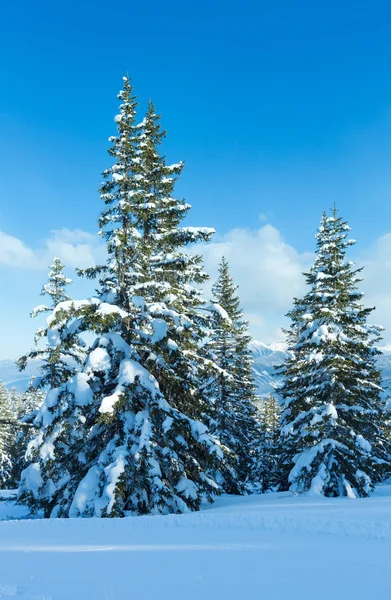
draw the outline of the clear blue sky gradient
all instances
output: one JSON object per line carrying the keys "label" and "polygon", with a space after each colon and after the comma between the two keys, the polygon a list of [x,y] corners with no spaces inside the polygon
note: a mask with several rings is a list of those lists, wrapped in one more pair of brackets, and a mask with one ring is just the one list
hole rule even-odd
{"label": "clear blue sky gradient", "polygon": [[193,205],[191,223],[215,227],[221,234],[235,227],[260,227],[259,213],[269,213],[270,221],[298,251],[313,250],[313,237],[321,212],[336,201],[354,229],[354,236],[366,245],[391,229],[391,46],[390,35],[391,7],[388,1],[312,1],[238,2],[131,2],[21,1],[2,3],[0,23],[1,76],[0,81],[0,229],[35,247],[54,229],[65,228],[95,231],[101,204],[97,190],[101,181],[100,172],[109,165],[107,138],[115,132],[116,96],[124,73],[131,75],[143,112],[150,97],[154,100],[168,134],[164,149],[170,161],[186,160],[186,166],[177,191]]}

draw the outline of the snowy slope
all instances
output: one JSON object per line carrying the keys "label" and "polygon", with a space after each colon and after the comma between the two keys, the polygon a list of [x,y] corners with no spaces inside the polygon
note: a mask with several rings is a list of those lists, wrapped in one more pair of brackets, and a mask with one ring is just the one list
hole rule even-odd
{"label": "snowy slope", "polygon": [[[391,552],[391,486],[382,486],[371,499],[355,500],[344,499],[292,498],[287,493],[259,496],[222,498],[210,509],[186,515],[129,518],[120,520],[102,519],[0,521],[0,598],[22,600],[327,600],[362,600],[391,598],[390,558]],[[12,512],[12,503],[4,501]]]}
{"label": "snowy slope", "polygon": [[254,363],[253,367],[254,371],[255,382],[257,387],[257,393],[261,396],[265,396],[276,391],[279,385],[279,379],[274,372],[274,368],[282,364],[286,357],[286,344],[282,342],[277,342],[267,345],[260,341],[253,340],[250,345],[250,349],[253,355]]}
{"label": "snowy slope", "polygon": [[10,389],[15,387],[18,392],[22,392],[26,390],[32,377],[38,375],[40,363],[37,361],[27,366],[26,370],[22,372],[18,371],[15,361],[11,360],[0,360],[0,380]]}

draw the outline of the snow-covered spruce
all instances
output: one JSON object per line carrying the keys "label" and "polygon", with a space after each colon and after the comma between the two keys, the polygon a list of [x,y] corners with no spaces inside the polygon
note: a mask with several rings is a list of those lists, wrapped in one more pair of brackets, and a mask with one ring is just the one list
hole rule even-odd
{"label": "snow-covered spruce", "polygon": [[43,395],[40,391],[31,390],[22,394],[17,392],[14,387],[10,390],[6,388],[2,382],[0,382],[0,488],[15,488],[18,484],[22,470],[26,465],[24,458],[27,446],[32,436],[32,429],[26,425],[33,416],[34,410],[42,403]]}
{"label": "snow-covered spruce", "polygon": [[224,482],[223,487],[227,493],[243,493],[254,487],[254,480],[259,477],[257,464],[260,450],[260,431],[256,417],[256,400],[252,366],[252,356],[248,346],[252,339],[248,334],[248,323],[244,320],[236,287],[229,273],[228,263],[224,257],[219,267],[219,276],[212,289],[214,304],[223,308],[225,313],[216,311],[209,339],[206,347],[213,362],[218,368],[210,374],[206,382],[206,389],[213,408],[211,430],[230,451],[223,473]]}
{"label": "snow-covered spruce", "polygon": [[290,469],[289,478],[290,489],[294,492],[310,491],[328,496],[366,496],[389,468],[389,446],[383,431],[385,408],[382,400],[380,374],[375,365],[375,358],[378,352],[373,345],[380,339],[381,327],[367,325],[367,318],[373,309],[362,307],[362,294],[358,289],[360,269],[346,259],[346,250],[355,242],[348,239],[349,227],[334,209],[330,216],[323,215],[317,235],[316,259],[306,278],[309,290],[303,299],[297,300],[289,315],[292,321],[289,337],[291,353],[282,369],[284,384],[281,392],[285,402],[282,418],[282,431],[284,447],[284,467]]}
{"label": "snow-covered spruce", "polygon": [[257,489],[263,493],[272,490],[278,489],[280,484],[280,464],[281,442],[280,434],[281,418],[281,409],[277,399],[273,394],[269,394],[269,396],[260,400],[258,411],[260,434],[259,450],[257,454]]}
{"label": "snow-covered spruce", "polygon": [[[84,357],[84,349],[81,340],[77,334],[68,329],[67,335],[60,329],[66,321],[63,316],[57,310],[57,315],[62,317],[58,322],[50,319],[50,326],[40,327],[35,333],[35,348],[25,355],[19,357],[17,363],[19,370],[24,370],[28,362],[34,360],[39,360],[43,363],[40,369],[41,375],[32,382],[33,389],[42,389],[58,387],[76,372],[77,365],[81,364]],[[58,304],[71,300],[66,288],[73,282],[64,275],[64,266],[58,258],[54,258],[52,264],[49,268],[48,280],[42,287],[41,295],[50,297],[50,305],[39,305],[32,311],[31,316],[35,318],[39,315],[52,312]],[[47,340],[44,348],[38,344],[43,340]]]}
{"label": "snow-covered spruce", "polygon": [[[113,167],[105,171],[101,194],[106,206],[100,220],[101,234],[107,243],[108,259],[104,266],[88,269],[83,274],[99,280],[98,297],[72,304],[75,321],[82,331],[95,332],[96,338],[80,371],[58,388],[50,390],[36,421],[42,428],[40,434],[30,446],[32,463],[23,473],[19,495],[36,508],[44,507],[47,516],[122,516],[130,514],[183,512],[200,508],[201,501],[212,500],[220,488],[210,475],[218,471],[223,457],[222,447],[199,420],[208,408],[208,402],[199,386],[200,373],[207,368],[208,362],[201,354],[200,347],[210,316],[208,307],[203,301],[198,287],[207,277],[203,270],[201,258],[184,252],[184,245],[211,238],[212,230],[179,226],[190,207],[172,196],[176,178],[182,170],[183,163],[167,166],[157,149],[165,133],[160,131],[159,120],[151,103],[144,120],[137,126],[135,119],[136,102],[129,80],[125,77],[119,114],[116,118],[118,133],[109,152],[114,159]],[[64,314],[69,323],[69,305],[61,303],[52,318],[58,323]]]}
{"label": "snow-covered spruce", "polygon": [[13,414],[11,455],[12,469],[11,478],[8,484],[10,488],[16,488],[20,482],[21,473],[29,463],[26,460],[26,453],[28,445],[37,433],[35,427],[31,426],[39,409],[42,405],[45,397],[44,391],[35,389],[31,386],[25,393],[19,393],[14,390],[9,391],[11,409]]}
{"label": "snow-covered spruce", "polygon": [[15,415],[10,402],[10,393],[1,381],[0,383],[0,489],[8,487],[11,480],[12,471],[13,467],[12,452],[14,436],[14,431],[12,427],[12,422],[15,421]]}

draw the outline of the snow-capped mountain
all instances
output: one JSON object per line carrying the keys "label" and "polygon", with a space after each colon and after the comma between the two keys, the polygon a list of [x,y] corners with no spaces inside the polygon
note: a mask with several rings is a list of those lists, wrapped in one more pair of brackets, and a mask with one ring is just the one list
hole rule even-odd
{"label": "snow-capped mountain", "polygon": [[[274,367],[281,365],[287,356],[287,345],[283,342],[276,342],[269,344],[265,344],[259,341],[252,340],[250,347],[254,360],[254,370],[257,393],[261,396],[265,396],[272,392],[276,391],[280,385],[280,381],[274,370]],[[391,345],[380,347],[382,353],[377,359],[379,368],[381,369],[383,376],[383,383],[387,396],[391,395]]]}
{"label": "snow-capped mountain", "polygon": [[279,388],[280,382],[274,371],[275,367],[281,365],[284,361],[287,355],[287,345],[283,342],[276,342],[269,344],[265,344],[261,341],[253,340],[250,345],[250,349],[253,355],[254,363],[253,367],[254,369],[255,381],[257,388],[257,393],[261,396],[265,396]]}
{"label": "snow-capped mountain", "polygon": [[[274,371],[274,367],[282,364],[287,355],[286,351],[287,347],[286,343],[282,342],[274,342],[270,344],[266,344],[260,341],[252,340],[250,347],[254,360],[254,372],[257,389],[257,393],[261,396],[265,396],[279,388],[280,382]],[[15,387],[17,391],[25,391],[32,377],[38,375],[40,363],[38,361],[28,365],[25,372],[19,372],[13,360],[0,360],[0,379],[9,388]],[[391,345],[381,347],[382,353],[378,358],[378,364],[383,374],[383,381],[388,395],[391,395]]]}

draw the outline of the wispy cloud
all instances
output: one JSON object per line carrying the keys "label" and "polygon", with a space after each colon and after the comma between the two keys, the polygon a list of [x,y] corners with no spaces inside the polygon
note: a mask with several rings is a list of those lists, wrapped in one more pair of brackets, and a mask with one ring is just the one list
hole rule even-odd
{"label": "wispy cloud", "polygon": [[[305,292],[305,281],[302,273],[312,264],[313,256],[311,252],[301,253],[284,239],[280,231],[268,223],[256,229],[236,228],[223,235],[216,234],[212,242],[194,247],[194,251],[203,254],[206,270],[212,277],[204,293],[210,296],[212,283],[217,277],[218,265],[223,255],[229,261],[231,273],[239,287],[241,301],[253,335],[264,341],[272,341],[282,337],[281,327],[286,325],[285,315],[291,307],[293,298]],[[37,271],[46,271],[54,256],[58,256],[68,268],[83,267],[100,263],[105,260],[105,249],[98,236],[79,230],[60,229],[52,232],[40,247],[32,248],[19,239],[0,231],[0,266],[14,272],[25,269],[37,273],[37,291],[45,278]],[[371,247],[356,256],[357,266],[364,266],[362,290],[366,292],[365,304],[377,307],[372,319],[386,327],[385,340],[391,342],[391,306],[391,232],[379,238]],[[31,291],[32,298],[36,290]]]}
{"label": "wispy cloud", "polygon": [[29,247],[21,240],[0,230],[0,266],[18,269],[36,270],[47,269],[54,256],[58,256],[66,266],[71,268],[91,266],[104,260],[105,254],[104,247],[97,236],[81,230],[58,229],[53,231],[40,247],[34,248]]}
{"label": "wispy cloud", "polygon": [[374,315],[375,320],[387,328],[384,337],[391,342],[391,233],[387,233],[379,238],[367,251],[361,254],[359,264],[364,266],[363,275],[364,280],[361,287],[366,292],[366,304],[369,306],[375,306],[376,308]]}
{"label": "wispy cloud", "polygon": [[285,241],[278,229],[268,224],[255,230],[249,229],[234,229],[225,235],[216,237],[212,243],[206,244],[202,248],[206,269],[214,280],[217,276],[217,268],[222,256],[228,260],[232,276],[239,287],[239,292],[245,313],[250,322],[252,334],[265,340],[274,339],[281,336],[280,328],[284,321],[284,316],[291,306],[293,297],[301,294],[304,290],[304,280],[301,273],[311,264],[312,254],[299,252]]}
{"label": "wispy cloud", "polygon": [[[303,274],[312,264],[313,256],[311,252],[300,253],[291,245],[284,240],[279,230],[268,224],[256,229],[235,229],[222,236],[216,236],[215,240],[202,248],[206,269],[211,275],[213,281],[217,276],[217,268],[222,256],[226,257],[230,265],[231,274],[238,285],[243,308],[249,321],[252,334],[263,341],[272,341],[282,337],[281,327],[287,324],[285,316],[292,306],[293,298],[301,296],[306,290]],[[365,292],[365,306],[375,306],[376,310],[371,317],[371,321],[381,323],[386,329],[384,339],[391,342],[391,232],[377,239],[373,246],[352,257],[358,267],[364,266],[361,290]]]}
{"label": "wispy cloud", "polygon": [[0,231],[0,265],[19,268],[36,268],[36,257],[33,250],[25,245],[23,241],[13,236],[9,235],[4,232]]}

